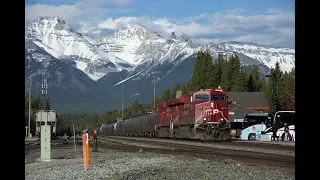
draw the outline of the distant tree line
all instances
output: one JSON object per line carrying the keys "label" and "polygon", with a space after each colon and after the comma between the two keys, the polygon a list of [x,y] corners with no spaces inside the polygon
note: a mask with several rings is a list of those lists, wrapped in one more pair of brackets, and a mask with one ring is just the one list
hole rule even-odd
{"label": "distant tree line", "polygon": [[[232,55],[228,59],[222,55],[218,55],[217,59],[213,62],[212,56],[207,52],[200,52],[197,53],[196,61],[190,81],[186,83],[179,83],[172,89],[165,89],[160,98],[156,95],[152,99],[150,104],[140,104],[137,100],[133,102],[131,106],[124,108],[123,117],[124,119],[147,113],[147,111],[153,109],[154,99],[156,105],[160,102],[165,102],[176,97],[176,90],[182,90],[182,96],[201,89],[215,89],[220,86],[225,92],[264,92],[270,108],[272,101],[272,92],[273,80],[270,78],[268,82],[261,78],[258,67],[253,67],[249,72],[245,71],[241,65],[239,58],[236,54]],[[83,130],[92,127],[100,126],[103,124],[115,122],[117,119],[122,117],[122,110],[115,110],[107,110],[104,114],[98,115],[78,114],[74,113],[62,114],[58,114],[59,126],[57,130],[57,134],[65,134],[72,135],[74,125],[75,132],[79,133]],[[278,61],[271,73],[274,75],[275,91],[275,110],[295,110],[295,71],[294,67],[290,72],[281,73]],[[35,112],[39,109],[43,109],[43,103],[39,97],[31,97],[32,121],[35,121]],[[28,117],[28,112],[27,97],[26,100],[26,117]],[[50,109],[49,97],[46,101],[47,106]]]}

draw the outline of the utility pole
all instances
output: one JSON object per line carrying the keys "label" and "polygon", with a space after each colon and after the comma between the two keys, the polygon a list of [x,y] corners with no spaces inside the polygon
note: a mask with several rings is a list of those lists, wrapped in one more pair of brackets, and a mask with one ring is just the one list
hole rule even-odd
{"label": "utility pole", "polygon": [[[43,80],[42,89],[42,93],[44,97],[44,112],[45,112],[47,108],[46,107],[46,102],[47,86],[47,85],[46,68],[45,70],[46,66],[44,66],[43,73]],[[45,114],[47,114],[47,118],[45,122],[45,125],[47,125],[48,119],[48,112]]]}
{"label": "utility pole", "polygon": [[154,79],[154,103],[153,108],[155,111],[155,75],[153,73]]}
{"label": "utility pole", "polygon": [[76,150],[76,138],[74,125],[73,123],[73,130],[74,140],[75,152]]}
{"label": "utility pole", "polygon": [[273,86],[272,89],[272,113],[275,113],[275,70],[273,70],[272,75]]}
{"label": "utility pole", "polygon": [[124,85],[122,85],[122,120],[123,118],[123,89]]}
{"label": "utility pole", "polygon": [[46,101],[47,87],[46,72],[44,67],[43,71],[42,82],[42,93],[44,97],[44,110],[46,110]]}
{"label": "utility pole", "polygon": [[38,106],[37,110],[40,110],[40,98],[41,100],[40,95],[38,92],[38,98],[37,103],[38,101]]}
{"label": "utility pole", "polygon": [[265,76],[266,77],[272,78],[272,101],[271,112],[273,115],[274,111],[275,107],[274,109],[275,104],[274,106],[275,102],[275,71],[271,66],[271,72],[270,74]]}
{"label": "utility pole", "polygon": [[31,114],[31,89],[30,87],[29,94],[29,115],[28,128],[28,135],[30,138],[30,128]]}

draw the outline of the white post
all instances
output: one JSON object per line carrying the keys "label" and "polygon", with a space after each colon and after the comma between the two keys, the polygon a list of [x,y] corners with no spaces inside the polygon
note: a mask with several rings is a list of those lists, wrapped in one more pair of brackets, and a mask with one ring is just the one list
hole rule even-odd
{"label": "white post", "polygon": [[76,143],[75,136],[75,132],[74,123],[73,125],[73,130],[74,134],[73,132],[74,136],[74,140],[75,152],[76,150]]}
{"label": "white post", "polygon": [[31,115],[31,89],[30,87],[29,96],[29,115],[28,128],[28,136],[31,137],[30,132],[30,121],[31,117],[30,119]]}

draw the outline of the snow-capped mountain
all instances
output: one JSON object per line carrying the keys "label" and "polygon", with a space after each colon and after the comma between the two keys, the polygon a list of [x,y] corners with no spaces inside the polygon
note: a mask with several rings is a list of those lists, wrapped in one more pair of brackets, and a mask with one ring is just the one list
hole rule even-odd
{"label": "snow-capped mountain", "polygon": [[44,18],[40,18],[36,20],[31,23],[26,25],[25,30],[25,38],[31,40],[35,44],[43,49],[54,57],[58,59],[64,60],[73,65],[87,74],[91,78],[95,80],[99,79],[109,72],[118,71],[131,66],[129,64],[121,59],[114,56],[99,49],[96,44],[92,44],[93,42],[90,38],[74,31],[70,26],[66,24],[64,20],[58,17],[48,17]]}
{"label": "snow-capped mountain", "polygon": [[[185,83],[190,79],[198,50],[199,51],[209,51],[214,61],[220,53],[226,58],[235,53],[239,56],[242,65],[249,69],[253,65],[258,65],[261,73],[265,74],[269,73],[270,68],[275,66],[277,60],[283,71],[290,71],[295,62],[295,50],[291,49],[260,45],[251,43],[229,42],[216,44],[210,43],[199,45],[194,44],[189,36],[185,34],[177,35],[173,32],[170,36],[165,37],[138,24],[129,24],[110,35],[98,38],[93,38],[86,34],[76,33],[63,19],[56,17],[42,17],[26,25],[25,29],[26,51],[26,85],[38,93],[40,89],[41,71],[43,64],[50,70],[51,84],[48,86],[57,89],[50,91],[52,99],[58,104],[64,103],[68,100],[72,101],[72,109],[89,108],[79,103],[74,103],[71,99],[81,99],[85,102],[99,100],[99,108],[109,107],[112,98],[118,99],[121,94],[121,84],[125,84],[126,88],[125,93],[129,96],[133,94],[139,94],[133,97],[144,103],[149,102],[153,92],[152,83],[155,77],[157,84],[157,90],[158,96],[166,88],[172,88],[178,83]],[[111,104],[116,105],[118,101]],[[65,91],[56,93],[61,90]]]}
{"label": "snow-capped mountain", "polygon": [[[183,34],[177,37],[174,32],[168,37],[163,37],[155,32],[148,30],[141,25],[133,24],[127,24],[125,27],[119,30],[112,35],[98,39],[96,39],[99,48],[104,50],[106,52],[111,54],[116,57],[120,58],[134,66],[134,68],[130,69],[131,72],[127,78],[139,76],[149,76],[150,73],[154,73],[155,68],[160,66],[165,63],[166,64],[170,63],[177,64],[184,60],[186,58],[195,53],[195,46],[187,35]],[[183,55],[177,62],[172,60],[176,60],[179,55]]]}
{"label": "snow-capped mountain", "polygon": [[[49,54],[30,40],[25,40],[25,88],[32,91],[31,92],[33,96],[42,96],[41,87],[42,87],[43,65],[45,65],[48,89],[48,94],[52,107],[59,112],[78,112],[80,111],[86,113],[101,112],[105,110],[105,103],[102,107],[100,102],[106,102],[115,101],[113,95],[109,95],[101,91],[98,84],[82,71],[65,63]],[[117,106],[109,103],[108,107],[117,108]]]}
{"label": "snow-capped mountain", "polygon": [[229,42],[217,44],[208,43],[201,46],[193,44],[191,38],[184,34],[177,37],[174,32],[168,37],[164,37],[138,24],[129,24],[109,36],[94,39],[84,34],[75,32],[64,20],[58,17],[45,17],[36,20],[26,26],[26,39],[30,39],[33,43],[42,48],[54,57],[58,59],[64,60],[87,74],[92,79],[96,81],[105,75],[110,72],[118,72],[122,70],[127,70],[131,72],[129,76],[146,76],[155,68],[167,63],[173,64],[172,67],[178,64],[188,57],[200,50],[203,51],[209,51],[215,60],[219,53],[230,55],[234,52],[239,52],[240,60],[245,64],[255,64],[262,63],[269,67],[274,66],[276,61],[280,62],[280,66],[283,71],[289,71],[293,67],[295,62],[294,49],[271,47],[249,43]]}
{"label": "snow-capped mountain", "polygon": [[284,71],[290,71],[293,69],[291,68],[295,66],[295,50],[293,49],[287,48],[283,48],[270,46],[260,45],[252,43],[244,43],[231,41],[231,42],[218,43],[218,47],[220,48],[227,51],[233,51],[244,54],[247,56],[257,60],[262,63],[266,65],[270,68],[275,67],[276,62],[279,62],[281,70]]}

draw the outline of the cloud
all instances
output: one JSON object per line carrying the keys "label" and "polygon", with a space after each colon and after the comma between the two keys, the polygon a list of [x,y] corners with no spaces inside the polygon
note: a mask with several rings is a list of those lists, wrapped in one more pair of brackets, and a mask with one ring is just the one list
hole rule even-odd
{"label": "cloud", "polygon": [[[100,31],[103,36],[118,29],[129,23],[137,23],[164,36],[168,35],[173,31],[178,35],[185,33],[190,36],[194,42],[203,43],[211,42],[216,43],[224,41],[238,41],[294,48],[295,34],[295,12],[286,12],[282,10],[273,8],[268,9],[265,14],[259,14],[253,15],[247,13],[246,9],[232,9],[211,14],[205,13],[187,17],[176,18],[172,17],[160,17],[142,16],[138,17],[124,16],[117,18],[107,18],[103,19],[109,12],[126,12],[133,11],[133,9],[124,8],[125,5],[134,1],[128,0],[117,1],[105,0],[97,1],[87,0],[83,0],[73,5],[52,6],[40,4],[30,5],[26,4],[26,20],[32,20],[40,16],[60,16],[75,29],[81,32],[94,32],[98,35]],[[118,3],[114,5],[121,8],[106,9],[102,5],[107,3]]]}
{"label": "cloud", "polygon": [[277,14],[282,12],[282,10],[278,8],[272,8],[268,9],[267,13],[270,14]]}
{"label": "cloud", "polygon": [[129,23],[136,22],[137,22],[138,18],[136,17],[121,17],[117,19],[109,18],[107,19],[103,22],[98,25],[99,28],[104,28],[114,30],[121,28],[127,24]]}
{"label": "cloud", "polygon": [[[128,4],[133,3],[133,0],[79,0],[75,4],[71,5],[51,5],[41,4],[41,0],[38,4],[26,4],[25,9],[25,17],[27,23],[36,19],[42,16],[58,16],[64,19],[68,24],[74,28],[79,30],[82,32],[87,32],[94,28],[98,24],[104,20],[105,14],[117,12],[118,13],[123,13],[135,11],[132,9],[127,9],[122,7]],[[114,8],[108,8],[104,7],[107,5],[112,6],[117,6]],[[61,1],[57,0],[55,1]]]}
{"label": "cloud", "polygon": [[120,5],[126,5],[134,2],[132,1],[134,0],[80,0],[79,2],[84,4],[94,6],[98,6],[107,4]]}
{"label": "cloud", "polygon": [[[295,14],[291,12],[276,11],[272,10],[273,14],[249,15],[244,15],[245,9],[235,9],[223,12],[219,12],[212,14],[203,13],[195,16],[185,17],[180,19],[160,18],[157,19],[145,16],[143,17],[123,17],[116,19],[109,18],[98,26],[101,28],[118,29],[129,23],[139,23],[155,31],[160,32],[164,35],[168,35],[173,31],[178,35],[182,33],[185,33],[192,37],[193,41],[200,43],[204,43],[211,42],[215,43],[223,41],[234,41],[251,42],[261,44],[271,45],[294,48],[295,28],[294,29],[295,18]],[[196,22],[200,20],[204,20],[208,23],[203,24]]]}

